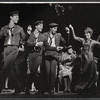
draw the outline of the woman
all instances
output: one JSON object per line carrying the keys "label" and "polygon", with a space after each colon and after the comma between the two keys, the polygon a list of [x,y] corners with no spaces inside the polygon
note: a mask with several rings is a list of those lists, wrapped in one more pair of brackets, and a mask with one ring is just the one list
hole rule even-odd
{"label": "woman", "polygon": [[95,84],[98,78],[97,72],[97,68],[93,54],[93,47],[96,46],[100,46],[100,43],[96,41],[91,39],[92,33],[93,35],[93,30],[89,27],[86,28],[84,32],[85,32],[85,38],[81,38],[76,36],[73,28],[72,25],[69,25],[69,26],[72,31],[73,38],[78,41],[81,42],[83,47],[82,48],[81,61],[82,59],[81,64],[82,70],[82,74],[78,82],[75,87],[75,91],[76,89],[79,93],[83,93],[81,92],[86,89],[90,89],[92,86],[93,91],[92,92],[96,93],[96,88]]}
{"label": "woman", "polygon": [[71,45],[69,45],[67,51],[68,52],[62,52],[61,57],[61,59],[59,63],[60,70],[59,71],[59,80],[61,84],[63,78],[64,82],[64,84],[65,90],[64,88],[64,93],[70,93],[71,92],[71,88],[70,85],[71,87],[72,77],[72,69],[74,65],[74,61],[76,57],[73,53],[73,50]]}

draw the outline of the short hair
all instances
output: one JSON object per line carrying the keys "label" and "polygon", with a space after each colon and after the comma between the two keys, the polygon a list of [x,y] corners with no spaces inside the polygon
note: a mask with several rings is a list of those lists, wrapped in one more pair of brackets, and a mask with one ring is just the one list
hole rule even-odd
{"label": "short hair", "polygon": [[89,27],[86,27],[84,31],[86,33],[90,33],[91,37],[93,33],[93,29]]}

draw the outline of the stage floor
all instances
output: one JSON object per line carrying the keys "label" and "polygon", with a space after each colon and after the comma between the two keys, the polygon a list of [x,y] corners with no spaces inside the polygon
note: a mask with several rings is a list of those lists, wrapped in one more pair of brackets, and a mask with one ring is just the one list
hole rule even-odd
{"label": "stage floor", "polygon": [[84,93],[81,95],[76,94],[78,93],[63,93],[62,91],[56,92],[54,92],[56,93],[51,95],[46,92],[45,94],[41,94],[37,95],[33,94],[36,92],[31,92],[31,95],[26,95],[25,92],[22,92],[16,95],[12,95],[12,92],[13,94],[14,90],[7,89],[3,89],[2,93],[0,94],[0,98],[100,98],[100,93],[99,91],[97,95],[93,95],[90,93]]}

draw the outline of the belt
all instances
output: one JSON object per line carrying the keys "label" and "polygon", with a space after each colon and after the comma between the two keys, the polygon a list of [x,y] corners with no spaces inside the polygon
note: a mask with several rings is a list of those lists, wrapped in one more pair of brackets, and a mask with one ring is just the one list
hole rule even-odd
{"label": "belt", "polygon": [[4,47],[15,46],[20,47],[17,45],[4,45]]}

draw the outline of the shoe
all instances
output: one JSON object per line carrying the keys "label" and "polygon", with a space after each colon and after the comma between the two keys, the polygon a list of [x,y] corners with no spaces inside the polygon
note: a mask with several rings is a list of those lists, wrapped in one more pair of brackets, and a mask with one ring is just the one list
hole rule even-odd
{"label": "shoe", "polygon": [[40,90],[36,92],[35,95],[40,94],[44,94],[44,91]]}
{"label": "shoe", "polygon": [[64,90],[63,93],[68,93],[68,90]]}
{"label": "shoe", "polygon": [[25,92],[26,95],[31,95],[29,89],[26,89]]}
{"label": "shoe", "polygon": [[52,88],[49,92],[49,94],[54,94],[54,90]]}
{"label": "shoe", "polygon": [[15,92],[11,95],[18,95],[16,94],[21,93],[21,92],[20,88],[19,90],[15,90]]}
{"label": "shoe", "polygon": [[67,93],[71,93],[70,89],[69,91],[68,89]]}

